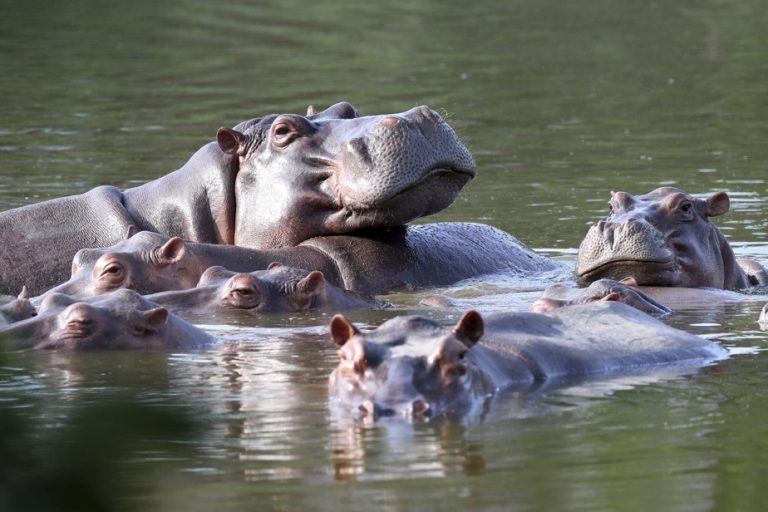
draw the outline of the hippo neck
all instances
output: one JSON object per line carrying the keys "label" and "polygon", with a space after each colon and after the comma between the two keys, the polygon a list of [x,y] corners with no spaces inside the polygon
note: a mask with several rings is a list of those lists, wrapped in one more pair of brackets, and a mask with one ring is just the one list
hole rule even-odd
{"label": "hippo neck", "polygon": [[478,345],[472,348],[469,353],[474,364],[483,372],[485,376],[492,384],[495,390],[505,389],[511,387],[529,387],[536,381],[540,379],[535,369],[530,368],[526,362],[515,354],[503,349],[503,344],[496,343],[489,339],[483,338]]}
{"label": "hippo neck", "polygon": [[722,233],[716,229],[716,236],[719,243],[720,253],[723,263],[724,279],[723,288],[729,290],[734,290],[743,289],[749,286],[749,281],[745,273],[738,264],[732,249]]}
{"label": "hippo neck", "polygon": [[183,167],[157,180],[123,191],[123,203],[139,229],[156,232],[169,236],[177,236],[190,241],[223,244],[233,244],[235,211],[234,184],[237,168],[236,160],[221,151],[215,143],[209,143],[196,152]]}

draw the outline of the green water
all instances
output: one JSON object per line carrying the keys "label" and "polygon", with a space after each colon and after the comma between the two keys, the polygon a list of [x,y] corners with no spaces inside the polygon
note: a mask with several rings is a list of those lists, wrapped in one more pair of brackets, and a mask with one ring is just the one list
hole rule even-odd
{"label": "green water", "polygon": [[[429,219],[487,222],[506,230],[547,255],[570,263],[589,224],[605,214],[610,189],[641,193],[669,184],[700,194],[728,190],[733,211],[717,221],[740,255],[768,261],[768,189],[767,12],[758,0],[684,2],[523,0],[508,2],[205,2],[193,0],[110,2],[91,0],[49,2],[0,2],[0,210],[89,189],[98,184],[133,186],[176,169],[221,127],[268,112],[304,112],[309,103],[321,108],[340,100],[352,101],[363,114],[395,113],[423,103],[444,112],[477,159],[480,174],[451,208]],[[12,354],[0,367],[0,418],[17,418],[23,432],[5,429],[9,447],[18,440],[25,456],[8,458],[0,443],[0,509],[8,495],[27,497],[23,510],[46,509],[37,498],[58,496],[40,475],[89,474],[106,510],[424,510],[762,510],[767,497],[768,363],[761,352],[768,340],[755,321],[764,301],[757,297],[734,304],[688,307],[669,322],[736,348],[757,348],[701,371],[591,384],[533,396],[500,395],[482,419],[365,423],[346,421],[329,408],[325,383],[336,357],[323,329],[328,317],[278,317],[261,327],[218,325],[213,318],[199,320],[224,342],[207,352],[180,354]],[[524,308],[544,285],[495,278],[446,290],[464,305],[486,311]],[[154,431],[137,419],[153,412],[191,413],[193,424]],[[354,320],[373,327],[394,312],[352,314]],[[420,294],[392,296],[404,312],[414,311]],[[99,407],[126,404],[128,413],[98,418]],[[454,321],[459,311],[426,311],[440,320]],[[112,431],[119,450],[101,452]]]}

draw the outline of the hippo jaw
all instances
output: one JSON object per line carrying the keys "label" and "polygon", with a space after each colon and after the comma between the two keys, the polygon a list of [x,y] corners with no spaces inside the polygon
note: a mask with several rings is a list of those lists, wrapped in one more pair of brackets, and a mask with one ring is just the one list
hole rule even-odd
{"label": "hippo jaw", "polygon": [[245,131],[221,129],[218,136],[219,147],[240,159],[235,186],[237,208],[235,222],[235,244],[262,249],[296,245],[312,237],[345,234],[365,229],[381,229],[400,226],[416,218],[436,213],[450,205],[464,186],[477,174],[473,158],[452,129],[438,114],[426,107],[418,107],[399,114],[358,117],[352,108],[340,109],[335,106],[322,113],[305,117],[296,115],[268,116],[245,126]]}
{"label": "hippo jaw", "polygon": [[673,285],[680,280],[678,265],[673,252],[661,233],[648,223],[630,219],[622,223],[601,221],[592,226],[579,248],[576,272],[579,277],[588,282],[592,282],[604,278],[620,281],[633,276],[639,285],[656,285],[660,286]]}

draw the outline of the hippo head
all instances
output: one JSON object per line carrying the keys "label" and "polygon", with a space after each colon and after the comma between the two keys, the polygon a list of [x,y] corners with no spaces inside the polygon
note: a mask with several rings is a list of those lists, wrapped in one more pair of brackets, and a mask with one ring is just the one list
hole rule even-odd
{"label": "hippo head", "polygon": [[[208,304],[204,304],[205,300],[200,301],[203,309],[246,310],[258,313],[296,312],[318,309],[326,299],[325,293],[326,282],[322,272],[305,270],[287,266],[272,262],[266,270],[249,273],[236,273],[221,267],[211,267],[204,272],[197,286],[196,291],[203,291],[213,295],[207,300]],[[195,295],[195,291],[188,290],[183,293],[191,296]]]}
{"label": "hippo head", "polygon": [[360,117],[352,105],[343,101],[317,114],[311,106],[306,116],[292,114],[270,115],[241,123],[233,129],[221,128],[216,137],[221,150],[237,158],[235,245],[256,248],[271,248],[295,245],[314,236],[347,234],[362,229],[400,226],[413,219],[438,212],[451,204],[463,186],[476,175],[475,164],[467,148],[461,143],[452,129],[436,112],[422,105],[399,114]]}
{"label": "hippo head", "polygon": [[37,316],[14,324],[1,332],[18,347],[41,349],[58,349],[75,350],[108,349],[165,348],[195,345],[209,341],[208,335],[189,326],[189,330],[174,324],[182,320],[171,316],[167,310],[147,300],[132,290],[122,289],[86,302],[61,294],[49,294],[40,305]]}
{"label": "hippo head", "polygon": [[77,297],[85,297],[97,295],[124,288],[132,289],[144,294],[165,290],[190,288],[196,286],[201,271],[187,255],[185,242],[176,236],[171,238],[155,233],[143,231],[135,234],[109,248],[91,248],[79,250],[73,258],[71,276],[69,280],[55,287],[36,299],[38,303],[49,294],[60,293]]}
{"label": "hippo head", "polygon": [[577,274],[588,283],[604,277],[617,280],[633,277],[638,285],[655,286],[705,287],[732,289],[744,287],[747,283],[735,260],[734,254],[721,232],[708,219],[726,213],[729,209],[729,196],[724,192],[716,193],[702,200],[675,188],[663,187],[641,196],[633,196],[624,192],[612,192],[609,216],[591,227],[579,249],[577,265]]}
{"label": "hippo head", "polygon": [[440,413],[462,413],[477,400],[492,393],[493,388],[485,374],[467,354],[483,334],[483,320],[478,313],[471,311],[463,316],[452,330],[447,330],[431,320],[421,317],[397,317],[386,322],[374,331],[362,333],[342,315],[333,316],[330,325],[330,336],[338,347],[339,363],[329,378],[330,394],[345,407],[371,417],[398,415],[410,417],[425,417]]}

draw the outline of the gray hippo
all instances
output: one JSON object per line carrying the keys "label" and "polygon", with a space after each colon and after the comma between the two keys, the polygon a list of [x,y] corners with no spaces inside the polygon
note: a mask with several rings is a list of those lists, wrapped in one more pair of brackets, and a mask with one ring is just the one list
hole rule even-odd
{"label": "gray hippo", "polygon": [[614,301],[626,304],[655,317],[661,317],[672,313],[669,308],[655,299],[637,288],[637,284],[634,279],[630,278],[620,282],[609,279],[601,279],[591,283],[587,288],[574,289],[565,285],[552,285],[546,288],[542,296],[533,303],[531,311],[538,313],[547,313],[566,306],[601,301]]}
{"label": "gray hippo", "polygon": [[216,341],[211,336],[131,290],[124,289],[96,297],[85,303],[61,294],[49,295],[39,307],[37,316],[14,323],[0,330],[0,340],[7,347],[18,349],[52,349],[75,350],[110,349],[178,349],[199,348]]}
{"label": "gray hippo", "polygon": [[121,241],[131,229],[147,230],[196,242],[235,245],[259,249],[291,247],[320,237],[397,228],[414,219],[440,211],[450,205],[464,185],[476,175],[474,160],[451,128],[438,114],[423,105],[398,114],[359,117],[353,105],[343,102],[318,113],[311,107],[306,116],[287,114],[262,116],[218,131],[216,141],[203,146],[179,169],[152,182],[122,191],[110,186],[101,186],[83,194],[55,199],[0,213],[0,293],[16,294],[26,284],[34,296],[67,278],[71,260],[79,249],[90,247],[108,247]]}
{"label": "gray hippo", "polygon": [[606,220],[601,220],[590,228],[579,249],[576,273],[587,283],[602,278],[620,280],[631,277],[641,286],[705,287],[729,290],[739,290],[754,285],[768,285],[768,273],[757,261],[747,259],[737,260],[725,237],[709,219],[726,213],[731,205],[726,192],[718,192],[704,199],[697,198],[677,188],[663,187],[644,195],[634,196],[624,192],[612,192],[610,204],[611,212]]}
{"label": "gray hippo", "polygon": [[330,313],[344,310],[387,307],[387,303],[341,289],[327,282],[320,271],[309,271],[283,265],[279,263],[272,263],[267,269],[250,273],[237,273],[221,267],[212,267],[204,272],[197,286],[193,289],[159,292],[145,297],[177,314],[225,313],[236,311],[244,311],[252,313],[271,313],[313,311]]}
{"label": "gray hippo", "polygon": [[461,414],[471,410],[501,389],[531,389],[544,385],[563,385],[575,380],[649,371],[669,365],[682,366],[699,366],[727,356],[727,351],[715,343],[670,327],[630,306],[615,302],[596,302],[560,308],[549,315],[530,313],[508,313],[489,315],[484,319],[476,311],[469,311],[452,327],[444,327],[427,318],[415,316],[393,318],[372,331],[363,333],[341,315],[334,316],[330,323],[330,337],[338,348],[339,362],[329,377],[330,396],[341,407],[373,417],[384,415],[428,416],[438,414]]}
{"label": "gray hippo", "polygon": [[519,272],[542,272],[565,267],[532,252],[511,235],[487,225],[463,223],[436,223],[397,228],[364,235],[316,237],[294,247],[265,250],[223,245],[196,243],[151,232],[140,232],[108,248],[84,249],[77,252],[72,262],[70,279],[52,289],[49,293],[63,293],[74,296],[90,296],[121,288],[132,288],[144,294],[170,290],[181,290],[194,287],[206,269],[212,266],[222,266],[233,271],[249,272],[266,268],[271,262],[279,261],[289,266],[321,271],[329,283],[351,291],[371,295],[386,293],[396,288],[417,288],[448,285],[460,280],[496,271]]}

